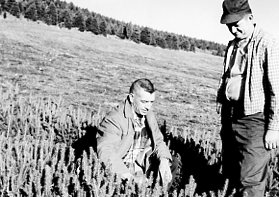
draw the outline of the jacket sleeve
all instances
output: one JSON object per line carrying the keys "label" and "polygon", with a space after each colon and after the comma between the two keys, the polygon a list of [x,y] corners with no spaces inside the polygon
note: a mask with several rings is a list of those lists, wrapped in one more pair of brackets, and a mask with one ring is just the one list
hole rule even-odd
{"label": "jacket sleeve", "polygon": [[268,105],[268,109],[266,109],[268,113],[268,121],[267,129],[270,130],[278,130],[279,132],[279,76],[279,68],[278,70],[279,64],[279,46],[278,41],[274,41],[276,39],[272,40],[269,46],[267,46],[266,53],[265,57],[266,57],[265,61],[267,68],[267,72],[268,84],[266,84],[268,88],[268,93],[267,98],[269,98]]}
{"label": "jacket sleeve", "polygon": [[120,126],[117,120],[117,116],[109,115],[103,119],[98,128],[97,143],[97,152],[99,159],[107,165],[110,165],[112,172],[116,173],[120,175],[124,173],[128,173],[129,171],[125,164],[124,163],[120,155],[115,151],[117,147],[121,140],[122,131]]}
{"label": "jacket sleeve", "polygon": [[150,129],[153,130],[153,136],[155,144],[155,153],[156,153],[158,158],[160,159],[162,158],[166,158],[170,160],[171,162],[172,158],[172,157],[170,153],[169,149],[163,139],[163,136],[159,128],[157,121],[153,112],[151,110],[151,113],[149,117],[150,118],[149,123]]}

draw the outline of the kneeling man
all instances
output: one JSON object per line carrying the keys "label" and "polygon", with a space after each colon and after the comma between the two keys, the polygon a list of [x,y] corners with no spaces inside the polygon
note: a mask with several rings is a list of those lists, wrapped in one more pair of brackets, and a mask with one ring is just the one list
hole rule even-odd
{"label": "kneeling man", "polygon": [[160,176],[160,181],[165,185],[170,185],[173,175],[177,173],[178,166],[177,162],[173,163],[171,154],[163,139],[163,135],[159,129],[155,116],[152,110],[152,106],[155,100],[155,88],[149,79],[138,79],[132,83],[129,93],[124,103],[111,112],[103,119],[98,128],[97,141],[97,153],[101,161],[108,165],[111,165],[111,170],[119,175],[123,179],[134,179],[137,183],[141,183],[148,178],[152,171],[155,176]]}

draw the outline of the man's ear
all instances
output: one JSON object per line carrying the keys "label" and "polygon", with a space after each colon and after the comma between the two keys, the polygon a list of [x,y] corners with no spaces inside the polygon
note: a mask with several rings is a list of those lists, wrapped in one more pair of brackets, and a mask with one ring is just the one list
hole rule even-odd
{"label": "man's ear", "polygon": [[128,96],[130,102],[133,103],[134,101],[134,94],[132,93],[131,92]]}
{"label": "man's ear", "polygon": [[251,14],[248,16],[249,20],[253,21],[254,17],[253,18],[253,14]]}

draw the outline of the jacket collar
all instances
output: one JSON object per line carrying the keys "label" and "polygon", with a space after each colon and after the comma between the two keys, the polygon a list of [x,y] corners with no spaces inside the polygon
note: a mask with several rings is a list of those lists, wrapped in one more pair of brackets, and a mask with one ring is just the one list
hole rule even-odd
{"label": "jacket collar", "polygon": [[256,26],[255,24],[255,28],[251,39],[251,42],[255,41],[258,36],[260,33],[260,29],[257,24]]}

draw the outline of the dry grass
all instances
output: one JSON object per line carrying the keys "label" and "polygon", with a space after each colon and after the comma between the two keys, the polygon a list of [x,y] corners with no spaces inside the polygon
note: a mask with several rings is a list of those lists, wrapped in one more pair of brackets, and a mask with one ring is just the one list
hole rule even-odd
{"label": "dry grass", "polygon": [[137,78],[146,77],[154,82],[158,90],[155,108],[160,121],[166,120],[168,125],[173,126],[184,127],[190,130],[218,130],[218,117],[215,112],[215,95],[222,66],[222,58],[200,53],[194,53],[179,51],[172,51],[134,43],[129,41],[124,41],[113,38],[107,38],[100,36],[96,36],[88,32],[82,33],[75,30],[60,29],[56,27],[15,19],[8,16],[8,20],[0,19],[0,63],[1,82],[7,81],[19,84],[22,93],[41,95],[62,96],[68,103],[90,107],[94,111],[98,110],[100,106],[104,111],[117,104],[125,98],[130,84]]}

